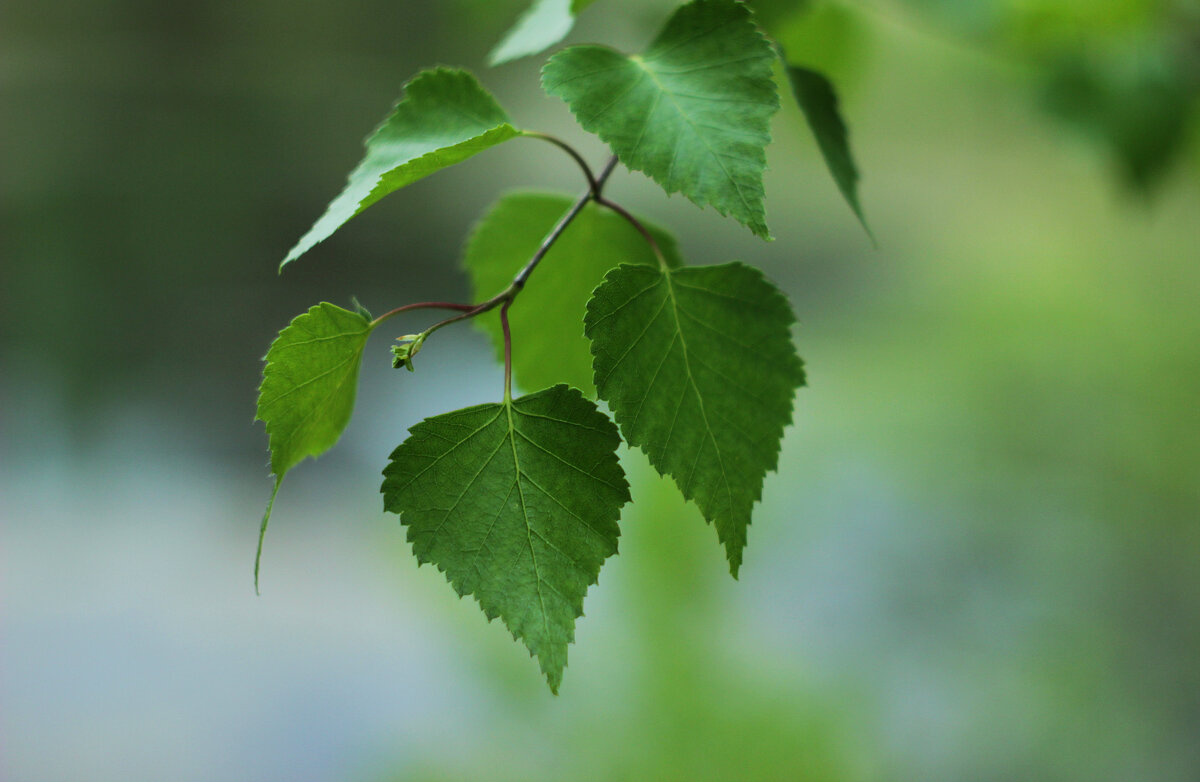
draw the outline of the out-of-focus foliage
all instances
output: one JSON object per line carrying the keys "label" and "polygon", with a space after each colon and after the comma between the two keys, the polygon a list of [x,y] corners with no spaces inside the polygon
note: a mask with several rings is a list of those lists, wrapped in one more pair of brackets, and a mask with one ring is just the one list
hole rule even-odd
{"label": "out-of-focus foliage", "polygon": [[489,64],[497,65],[519,58],[535,54],[562,40],[570,30],[574,22],[574,17],[595,0],[536,0],[499,42],[489,55]]}
{"label": "out-of-focus foliage", "polygon": [[[552,246],[537,270],[538,284],[527,287],[509,313],[514,346],[519,346],[512,355],[514,382],[528,392],[564,382],[594,398],[592,358],[589,341],[584,337],[583,320],[588,300],[607,271],[623,263],[656,264],[656,257],[646,240],[625,220],[612,211],[590,203]],[[496,202],[474,228],[464,250],[463,264],[471,279],[474,301],[482,301],[504,289],[533,255],[554,226],[570,208],[575,196],[526,191],[509,193]],[[647,226],[671,268],[682,264],[675,239],[652,223]],[[503,334],[498,316],[476,317],[474,324],[490,335],[498,360],[503,358]]]}
{"label": "out-of-focus foliage", "polygon": [[1035,87],[1049,112],[1107,147],[1127,184],[1148,191],[1179,157],[1195,117],[1200,85],[1200,5],[1191,0],[948,0],[903,0],[950,34],[1029,66]]}

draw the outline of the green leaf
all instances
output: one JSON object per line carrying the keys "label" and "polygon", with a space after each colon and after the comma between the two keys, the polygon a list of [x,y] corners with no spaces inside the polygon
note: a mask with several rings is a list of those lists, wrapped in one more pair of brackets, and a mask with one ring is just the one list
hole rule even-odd
{"label": "green leaf", "polygon": [[787,64],[810,68],[826,74],[838,74],[839,82],[861,70],[873,47],[866,38],[869,34],[862,10],[856,10],[837,0],[808,0],[799,3],[792,0],[755,0],[750,3],[754,10],[756,21],[769,37],[785,51]]}
{"label": "green leaf", "polygon": [[294,319],[279,335],[268,350],[258,401],[256,419],[264,422],[269,438],[271,471],[276,478],[270,502],[262,520],[255,565],[256,589],[263,541],[276,494],[286,472],[308,456],[319,456],[335,444],[350,419],[354,404],[359,369],[364,346],[374,324],[361,312],[352,312],[328,303],[320,303]]}
{"label": "green leaf", "polygon": [[790,423],[795,389],[804,384],[804,373],[788,330],[794,319],[786,298],[755,269],[736,262],[724,265],[666,270],[625,264],[610,272],[588,305],[585,330],[592,343],[596,384],[600,398],[608,403],[627,442],[642,449],[658,472],[672,476],[686,498],[694,501],[708,521],[714,523],[736,578],[753,506],[760,499],[764,476],[776,467],[782,431]]}
{"label": "green leaf", "polygon": [[[542,388],[564,382],[594,397],[591,351],[582,329],[587,301],[608,270],[622,263],[655,264],[657,260],[645,239],[622,217],[593,203],[588,205],[567,228],[540,263],[534,276],[508,311],[513,343],[512,361],[515,380],[524,389]],[[464,262],[472,281],[472,300],[481,301],[502,290],[537,251],[544,238],[574,203],[575,197],[550,193],[513,192],[498,200],[474,229],[466,248]],[[678,251],[673,237],[644,221],[671,266],[679,266]],[[498,317],[475,318],[475,323],[491,336],[499,358],[503,357],[503,336]]]}
{"label": "green leaf", "polygon": [[1043,105],[1050,113],[1107,147],[1117,163],[1124,184],[1142,195],[1149,195],[1185,146],[1195,101],[1195,87],[1187,87],[1187,78],[1162,63],[1163,57],[1140,47],[1124,57],[1111,56],[1105,60],[1076,54],[1063,56],[1047,70],[1041,96]]}
{"label": "green leaf", "polygon": [[575,17],[595,0],[536,0],[488,55],[488,63],[494,66],[540,52],[560,41],[567,35],[573,26]]}
{"label": "green leaf", "polygon": [[827,166],[842,194],[869,235],[874,238],[866,221],[857,194],[858,172],[850,150],[847,128],[840,114],[838,98],[831,82],[821,73],[807,68],[788,65],[787,70],[794,94],[816,139]]}
{"label": "green leaf", "polygon": [[329,205],[323,215],[289,252],[280,269],[331,235],[346,222],[390,193],[444,168],[462,161],[484,150],[523,134],[513,126],[505,112],[469,71],[439,68],[421,72],[405,86],[404,95],[388,117],[366,141],[366,155],[350,175],[346,187]]}
{"label": "green leaf", "polygon": [[576,390],[559,385],[522,398],[468,408],[427,419],[410,429],[411,436],[392,453],[381,489],[386,510],[399,514],[419,563],[433,562],[460,595],[474,595],[489,620],[499,616],[511,632],[536,656],[552,691],[557,692],[586,591],[597,579],[602,562],[617,551],[619,509],[629,498],[628,486],[614,451],[620,441],[614,424]]}
{"label": "green leaf", "polygon": [[679,192],[700,206],[707,204],[747,225],[755,234],[769,239],[764,210],[762,177],[765,166],[765,146],[770,142],[769,121],[780,105],[772,72],[773,50],[754,25],[748,8],[735,0],[697,0],[679,8],[643,55],[629,57],[603,46],[572,46],[554,55],[543,69],[543,88],[566,101],[582,126],[601,137],[630,169],[643,171],[670,193]]}

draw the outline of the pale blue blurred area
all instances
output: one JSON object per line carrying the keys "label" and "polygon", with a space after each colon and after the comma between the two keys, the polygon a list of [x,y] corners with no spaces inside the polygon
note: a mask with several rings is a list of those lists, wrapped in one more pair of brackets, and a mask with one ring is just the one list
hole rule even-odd
{"label": "pale blue blurred area", "polygon": [[[861,55],[837,72],[863,178],[862,201],[881,246],[875,251],[832,184],[797,111],[785,100],[768,158],[769,243],[634,176],[614,175],[610,195],[676,232],[690,264],[744,260],[761,266],[792,298],[809,379],[753,523],[740,582],[730,578],[714,532],[633,454],[623,456],[635,500],[623,513],[620,549],[588,597],[559,697],[551,696],[527,652],[429,567],[417,568],[396,519],[381,512],[378,476],[389,452],[422,417],[498,397],[502,375],[483,336],[466,327],[430,338],[412,374],[390,370],[386,333],[369,342],[357,412],[339,446],[286,479],[265,546],[262,597],[253,596],[252,565],[258,522],[269,491],[264,434],[252,421],[260,358],[275,331],[315,301],[358,298],[377,312],[413,300],[466,296],[456,256],[471,222],[509,186],[579,189],[578,173],[531,142],[514,142],[393,196],[277,278],[275,264],[338,189],[365,136],[416,69],[439,61],[476,68],[518,120],[575,139],[594,161],[603,151],[536,89],[537,60],[484,71],[481,58],[522,3],[193,4],[185,7],[75,0],[57,18],[29,2],[0,8],[0,555],[0,780],[18,782],[73,780],[997,780],[1193,780],[1200,776],[1200,168],[1195,138],[1147,199],[1123,190],[1109,157],[1038,110],[1031,71],[896,5],[861,10]],[[589,8],[572,38],[639,46],[670,5],[608,2]]]}

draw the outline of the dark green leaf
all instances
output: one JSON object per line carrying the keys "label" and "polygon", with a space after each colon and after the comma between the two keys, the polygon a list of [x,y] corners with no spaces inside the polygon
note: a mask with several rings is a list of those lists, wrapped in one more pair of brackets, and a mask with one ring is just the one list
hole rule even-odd
{"label": "dark green leaf", "polygon": [[787,69],[795,96],[817,141],[827,166],[839,189],[865,229],[871,234],[860,205],[857,193],[858,172],[851,153],[847,128],[840,114],[837,95],[831,82],[823,75],[815,70],[789,65]]}
{"label": "dark green leaf", "polygon": [[489,620],[498,616],[536,657],[552,691],[557,692],[586,591],[596,581],[603,561],[617,551],[619,508],[629,500],[628,485],[614,452],[620,440],[614,425],[576,390],[560,385],[515,400],[473,407],[427,419],[411,429],[409,438],[392,453],[381,490],[386,510],[400,515],[419,563],[434,562],[460,595],[474,595]]}
{"label": "dark green leaf", "polygon": [[1079,55],[1064,57],[1048,70],[1041,100],[1048,111],[1106,147],[1117,163],[1125,184],[1141,194],[1149,194],[1184,147],[1195,102],[1196,86],[1189,86],[1187,78],[1161,63],[1161,58],[1139,50],[1134,54],[1104,61]]}
{"label": "dark green leaf", "polygon": [[[513,345],[513,374],[519,386],[528,389],[566,383],[594,397],[591,351],[582,331],[587,301],[608,270],[622,263],[655,264],[656,258],[646,241],[623,217],[591,203],[576,217],[551,248],[509,311]],[[465,264],[471,276],[474,302],[483,300],[503,289],[536,252],[544,238],[573,204],[574,197],[549,193],[519,192],[502,196],[475,228],[465,251]],[[648,227],[671,266],[680,265],[674,239],[657,227]],[[480,317],[474,322],[491,336],[499,357],[503,358],[503,337],[498,317]]]}
{"label": "dark green leaf", "polygon": [[335,444],[350,419],[355,399],[358,373],[364,346],[374,324],[360,312],[352,312],[328,303],[322,303],[311,308],[284,328],[268,350],[258,401],[256,420],[264,421],[269,440],[271,470],[276,479],[270,502],[262,520],[255,569],[256,586],[263,540],[276,494],[286,472],[307,457],[321,455]]}
{"label": "dark green leaf", "polygon": [[754,25],[747,6],[733,0],[696,0],[678,9],[643,55],[629,57],[602,45],[569,47],[553,56],[542,71],[545,91],[563,98],[584,128],[599,135],[630,169],[644,171],[669,193],[680,192],[698,205],[708,204],[748,226],[755,234],[769,239],[764,210],[762,177],[765,166],[765,146],[770,142],[769,121],[780,105],[772,72],[773,51]]}
{"label": "dark green leaf", "polygon": [[560,41],[568,34],[574,23],[575,16],[595,0],[535,0],[534,4],[522,15],[501,41],[488,55],[488,62],[493,66],[540,52]]}
{"label": "dark green leaf", "polygon": [[714,524],[736,578],[753,506],[760,499],[765,473],[775,469],[783,430],[790,423],[795,389],[804,383],[804,372],[792,344],[789,328],[794,318],[785,297],[755,269],[734,262],[726,265],[669,270],[625,264],[610,272],[589,303],[584,327],[594,354],[595,381],[600,398],[609,404],[625,440],[643,450],[659,473],[672,476],[685,497],[696,503],[706,519]]}
{"label": "dark green leaf", "polygon": [[349,177],[346,187],[328,206],[325,213],[288,253],[281,268],[330,236],[346,222],[388,194],[448,166],[458,163],[486,149],[523,134],[512,126],[506,113],[470,73],[462,70],[439,68],[422,72],[406,85],[403,97],[386,120],[366,141],[366,155]]}

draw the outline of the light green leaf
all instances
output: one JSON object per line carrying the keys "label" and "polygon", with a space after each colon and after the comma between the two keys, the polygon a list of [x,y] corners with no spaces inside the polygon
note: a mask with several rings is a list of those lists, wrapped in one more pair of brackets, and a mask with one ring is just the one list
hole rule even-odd
{"label": "light green leaf", "polygon": [[700,206],[707,204],[747,225],[755,234],[769,239],[764,210],[762,177],[765,166],[765,146],[770,142],[769,121],[780,105],[772,72],[773,50],[754,25],[747,6],[733,0],[696,0],[678,9],[643,55],[629,57],[603,46],[573,46],[554,55],[543,68],[543,88],[566,101],[582,126],[601,137],[630,169],[644,171],[669,193],[680,192]]}
{"label": "light green leaf", "polygon": [[505,112],[468,71],[444,68],[422,71],[405,86],[403,97],[386,120],[366,141],[366,155],[349,177],[346,187],[329,205],[323,215],[289,252],[281,268],[330,236],[346,222],[390,193],[444,168],[462,161],[484,150],[523,134],[513,126]]}
{"label": "light green leaf", "polygon": [[832,84],[823,74],[811,69],[788,65],[787,70],[795,96],[817,141],[827,166],[839,189],[866,231],[871,235],[857,195],[858,172],[850,150],[847,128],[840,114],[837,95]]}
{"label": "light green leaf", "polygon": [[755,269],[736,262],[726,265],[669,270],[625,264],[610,272],[589,303],[584,327],[594,354],[595,381],[600,398],[608,403],[627,442],[642,449],[658,472],[672,476],[686,498],[694,501],[708,521],[714,523],[736,578],[740,566],[753,504],[760,499],[764,476],[776,467],[782,431],[790,423],[795,389],[804,384],[804,373],[788,330],[794,319],[786,298]]}
{"label": "light green leaf", "polygon": [[488,55],[488,63],[494,66],[540,52],[560,41],[569,33],[574,24],[575,17],[595,0],[535,0],[534,4],[523,14],[500,42]]}
{"label": "light green leaf", "polygon": [[276,479],[270,502],[262,520],[255,566],[256,588],[263,541],[275,498],[286,472],[308,456],[319,456],[335,444],[350,419],[354,404],[359,369],[364,346],[373,328],[373,322],[362,312],[352,312],[328,303],[322,303],[311,308],[284,328],[268,350],[258,401],[256,420],[264,421],[269,440],[271,470]]}
{"label": "light green leaf", "polygon": [[837,74],[839,82],[861,70],[873,47],[867,40],[868,32],[863,9],[851,7],[838,0],[807,0],[801,3],[790,0],[754,0],[750,4],[754,10],[756,21],[766,34],[786,52],[787,64],[805,67],[827,74]]}
{"label": "light green leaf", "polygon": [[411,436],[392,453],[381,489],[386,510],[399,514],[419,563],[433,562],[460,595],[473,594],[489,620],[499,616],[511,632],[537,657],[552,691],[557,692],[586,591],[597,579],[602,562],[617,551],[619,509],[629,498],[628,486],[614,451],[620,441],[614,424],[576,390],[559,385],[522,398],[468,408],[427,419],[409,430]]}
{"label": "light green leaf", "polygon": [[[591,348],[582,331],[586,303],[606,272],[621,263],[656,264],[656,259],[646,240],[622,217],[593,203],[588,205],[558,238],[510,309],[509,318],[513,343],[513,374],[520,388],[533,389],[564,383],[580,389],[588,396],[593,396]],[[484,300],[504,288],[535,253],[546,236],[574,203],[575,197],[549,193],[517,192],[504,195],[476,226],[466,247],[464,262],[472,281],[472,301]],[[644,221],[671,266],[680,265],[674,238]],[[501,360],[503,356],[503,334],[497,317],[480,317],[474,322],[490,335]]]}

